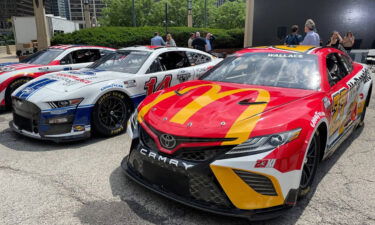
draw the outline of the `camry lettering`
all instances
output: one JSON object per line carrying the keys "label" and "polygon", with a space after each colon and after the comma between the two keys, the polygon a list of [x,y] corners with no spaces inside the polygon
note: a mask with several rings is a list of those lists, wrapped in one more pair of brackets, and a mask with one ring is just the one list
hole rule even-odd
{"label": "camry lettering", "polygon": [[151,158],[157,161],[162,162],[168,165],[174,165],[174,166],[183,168],[186,170],[187,170],[195,165],[194,164],[190,164],[176,159],[171,159],[165,156],[162,156],[156,153],[149,150],[147,150],[143,148],[142,147],[139,151],[141,155]]}

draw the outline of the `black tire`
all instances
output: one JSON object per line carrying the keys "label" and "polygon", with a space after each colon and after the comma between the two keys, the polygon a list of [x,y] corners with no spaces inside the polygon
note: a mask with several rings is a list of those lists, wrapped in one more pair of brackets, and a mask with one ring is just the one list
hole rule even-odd
{"label": "black tire", "polygon": [[98,134],[109,137],[119,134],[126,130],[126,126],[130,113],[130,109],[129,104],[127,100],[128,99],[126,95],[120,92],[109,92],[100,97],[94,107],[92,115],[92,123],[93,131]]}
{"label": "black tire", "polygon": [[12,106],[11,95],[16,89],[26,83],[32,79],[30,78],[26,78],[20,78],[12,82],[8,87],[5,94],[5,101],[6,107],[7,109],[11,109]]}
{"label": "black tire", "polygon": [[311,189],[311,186],[315,177],[315,176],[318,166],[320,158],[320,140],[318,135],[314,134],[313,138],[311,141],[308,151],[306,155],[306,161],[303,166],[300,184],[299,191],[299,197],[303,197],[307,195]]}
{"label": "black tire", "polygon": [[368,107],[371,96],[371,91],[372,87],[371,87],[365,103],[363,111],[360,118],[360,124],[359,122],[358,127],[360,127],[364,126],[364,121],[366,113],[367,107]]}

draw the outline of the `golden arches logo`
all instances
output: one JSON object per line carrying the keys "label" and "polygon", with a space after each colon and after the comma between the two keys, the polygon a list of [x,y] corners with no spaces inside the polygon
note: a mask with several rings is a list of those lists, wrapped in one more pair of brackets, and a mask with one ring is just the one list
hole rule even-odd
{"label": "golden arches logo", "polygon": [[[202,84],[182,89],[177,92],[180,94],[184,94],[194,89],[206,86],[210,86],[211,88],[205,92],[205,93],[193,100],[173,116],[169,121],[174,123],[183,124],[197,112],[211,103],[216,101],[219,99],[238,93],[252,91],[257,91],[258,95],[255,102],[267,102],[264,104],[257,104],[248,106],[240,115],[232,125],[226,135],[227,138],[236,138],[236,140],[223,142],[222,145],[232,145],[241,143],[247,140],[252,130],[254,129],[257,122],[260,118],[260,114],[264,111],[270,99],[270,95],[268,91],[263,89],[255,88],[237,89],[221,92],[221,86],[216,84]],[[166,99],[176,95],[176,91],[170,91],[159,96],[140,110],[138,114],[138,121],[142,122],[144,116],[153,106]],[[241,122],[246,119],[249,119],[244,123]]]}

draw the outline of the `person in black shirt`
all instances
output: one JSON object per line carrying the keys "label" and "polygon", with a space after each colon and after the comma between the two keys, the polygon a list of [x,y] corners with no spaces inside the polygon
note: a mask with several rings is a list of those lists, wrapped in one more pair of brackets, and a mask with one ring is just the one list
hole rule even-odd
{"label": "person in black shirt", "polygon": [[193,48],[198,49],[196,50],[206,51],[206,46],[207,44],[205,39],[201,37],[199,32],[196,32],[196,38],[193,40],[192,44]]}

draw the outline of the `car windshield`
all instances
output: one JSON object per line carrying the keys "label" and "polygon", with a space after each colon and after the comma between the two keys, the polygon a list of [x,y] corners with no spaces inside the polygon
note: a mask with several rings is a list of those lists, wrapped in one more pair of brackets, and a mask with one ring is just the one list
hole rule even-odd
{"label": "car windshield", "polygon": [[222,61],[219,65],[206,73],[201,79],[205,80],[226,82],[255,85],[280,87],[291,88],[315,90],[320,89],[320,76],[317,61],[317,56],[304,54],[263,53],[249,53],[239,56],[231,56]]}
{"label": "car windshield", "polygon": [[123,51],[118,51],[103,58],[92,65],[88,68],[92,68],[100,70],[105,70],[119,72],[135,74],[137,73],[147,59],[151,53],[149,52],[144,51],[140,51],[122,50]]}
{"label": "car windshield", "polygon": [[64,50],[60,49],[47,49],[45,50],[39,51],[28,57],[22,60],[21,63],[25,63],[42,65],[46,65],[53,61],[56,57],[60,55]]}

